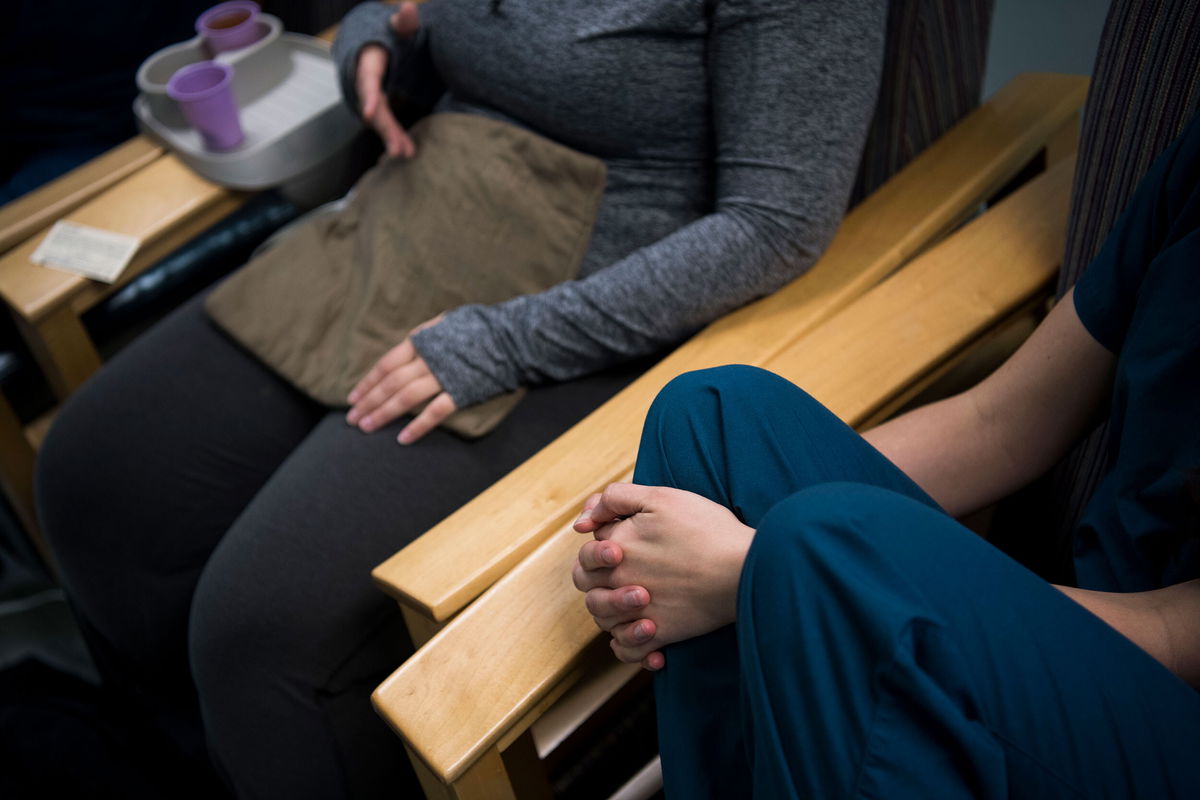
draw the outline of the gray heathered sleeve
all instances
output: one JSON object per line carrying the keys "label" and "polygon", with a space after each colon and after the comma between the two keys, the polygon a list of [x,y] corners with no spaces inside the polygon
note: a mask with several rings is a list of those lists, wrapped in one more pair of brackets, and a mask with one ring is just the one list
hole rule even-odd
{"label": "gray heathered sleeve", "polygon": [[428,54],[429,24],[424,18],[415,35],[409,40],[401,41],[394,36],[389,25],[389,19],[396,10],[396,6],[373,1],[360,4],[347,13],[340,24],[332,49],[332,57],[338,69],[343,97],[357,117],[360,113],[360,104],[355,84],[355,74],[359,53],[368,44],[381,44],[388,52],[388,70],[385,79],[385,91],[395,105],[413,101],[429,107],[444,88]]}
{"label": "gray heathered sleeve", "polygon": [[823,0],[725,0],[717,5],[711,44],[712,108],[716,138],[717,198],[715,211],[589,277],[493,306],[468,305],[450,312],[441,323],[414,336],[414,344],[460,408],[472,405],[517,386],[569,379],[676,343],[718,316],[774,290],[809,269],[829,242],[845,210],[878,87],[886,9],[884,0]]}

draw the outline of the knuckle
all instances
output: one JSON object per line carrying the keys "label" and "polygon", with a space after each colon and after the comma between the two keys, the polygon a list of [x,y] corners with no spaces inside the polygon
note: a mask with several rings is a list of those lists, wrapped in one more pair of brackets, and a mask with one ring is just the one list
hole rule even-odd
{"label": "knuckle", "polygon": [[365,409],[374,410],[384,403],[387,398],[388,394],[382,385],[378,384],[371,389],[363,399],[363,405]]}
{"label": "knuckle", "polygon": [[402,404],[400,404],[395,396],[386,399],[380,406],[374,415],[380,419],[381,423],[391,422],[404,411]]}
{"label": "knuckle", "polygon": [[432,409],[427,405],[416,417],[412,423],[425,432],[438,426],[444,417],[436,412],[436,409]]}
{"label": "knuckle", "polygon": [[395,394],[404,387],[402,375],[396,370],[391,370],[382,376],[378,384],[380,388],[388,392],[388,394]]}
{"label": "knuckle", "polygon": [[396,396],[397,401],[407,408],[415,406],[427,397],[427,389],[416,383],[409,383],[402,387]]}
{"label": "knuckle", "polygon": [[593,570],[601,566],[598,556],[597,548],[598,542],[594,540],[584,543],[580,553],[580,561],[586,569]]}
{"label": "knuckle", "polygon": [[595,588],[587,591],[585,598],[585,605],[588,611],[594,616],[604,616],[607,609],[599,592]]}
{"label": "knuckle", "polygon": [[[390,350],[381,357],[376,368],[382,371],[390,371],[403,364],[408,360],[404,356],[403,345],[398,345]],[[382,117],[380,121],[382,125]]]}
{"label": "knuckle", "polygon": [[627,663],[631,663],[625,649],[618,641],[615,637],[610,640],[609,645],[615,656],[621,661]]}

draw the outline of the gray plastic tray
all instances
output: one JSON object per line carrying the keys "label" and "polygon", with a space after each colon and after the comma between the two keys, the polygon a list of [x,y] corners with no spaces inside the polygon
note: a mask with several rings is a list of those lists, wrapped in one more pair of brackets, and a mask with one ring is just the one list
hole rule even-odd
{"label": "gray plastic tray", "polygon": [[217,55],[214,60],[230,64],[234,69],[233,87],[246,140],[236,149],[218,153],[205,150],[200,135],[186,123],[176,103],[166,95],[166,83],[178,68],[210,58],[198,37],[160,50],[145,61],[136,75],[140,93],[133,106],[141,129],[175,151],[193,170],[214,181],[238,189],[261,189],[285,183],[312,168],[350,143],[362,126],[341,100],[337,73],[325,43],[313,37],[283,32],[281,21],[270,14],[258,16],[264,35],[257,43],[243,49]]}

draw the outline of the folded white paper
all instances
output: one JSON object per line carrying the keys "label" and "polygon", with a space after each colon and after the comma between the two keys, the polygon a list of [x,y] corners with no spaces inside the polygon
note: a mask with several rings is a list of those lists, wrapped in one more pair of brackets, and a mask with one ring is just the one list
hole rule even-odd
{"label": "folded white paper", "polygon": [[140,243],[139,238],[65,221],[58,220],[31,257],[33,262],[57,268],[108,283],[115,282],[133,257]]}

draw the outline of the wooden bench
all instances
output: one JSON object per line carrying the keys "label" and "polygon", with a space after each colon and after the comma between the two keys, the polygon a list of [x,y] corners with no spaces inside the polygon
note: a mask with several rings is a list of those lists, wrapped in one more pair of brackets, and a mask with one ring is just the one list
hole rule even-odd
{"label": "wooden bench", "polygon": [[[528,763],[537,746],[533,723],[585,673],[585,652],[597,634],[566,572],[581,541],[568,527],[587,495],[631,474],[642,419],[653,397],[670,378],[684,371],[727,363],[748,363],[771,367],[802,384],[855,425],[879,419],[945,369],[969,342],[1015,308],[1027,307],[1047,285],[1061,252],[1070,161],[1087,79],[1053,75],[1021,75],[847,215],[827,253],[811,271],[782,290],[714,323],[571,430],[375,570],[376,583],[398,599],[415,641],[428,643],[375,692],[377,708],[405,739],[429,796],[509,797],[524,778],[514,764]],[[1058,167],[966,229],[883,284],[879,282],[967,218],[992,193],[1043,149]],[[950,339],[912,317],[911,301],[943,303],[945,285],[966,297],[933,317],[963,335]],[[893,340],[913,352],[913,360],[883,346]],[[871,358],[889,353],[876,369]],[[608,669],[600,682],[615,683]],[[943,349],[933,357],[921,348]]]}

